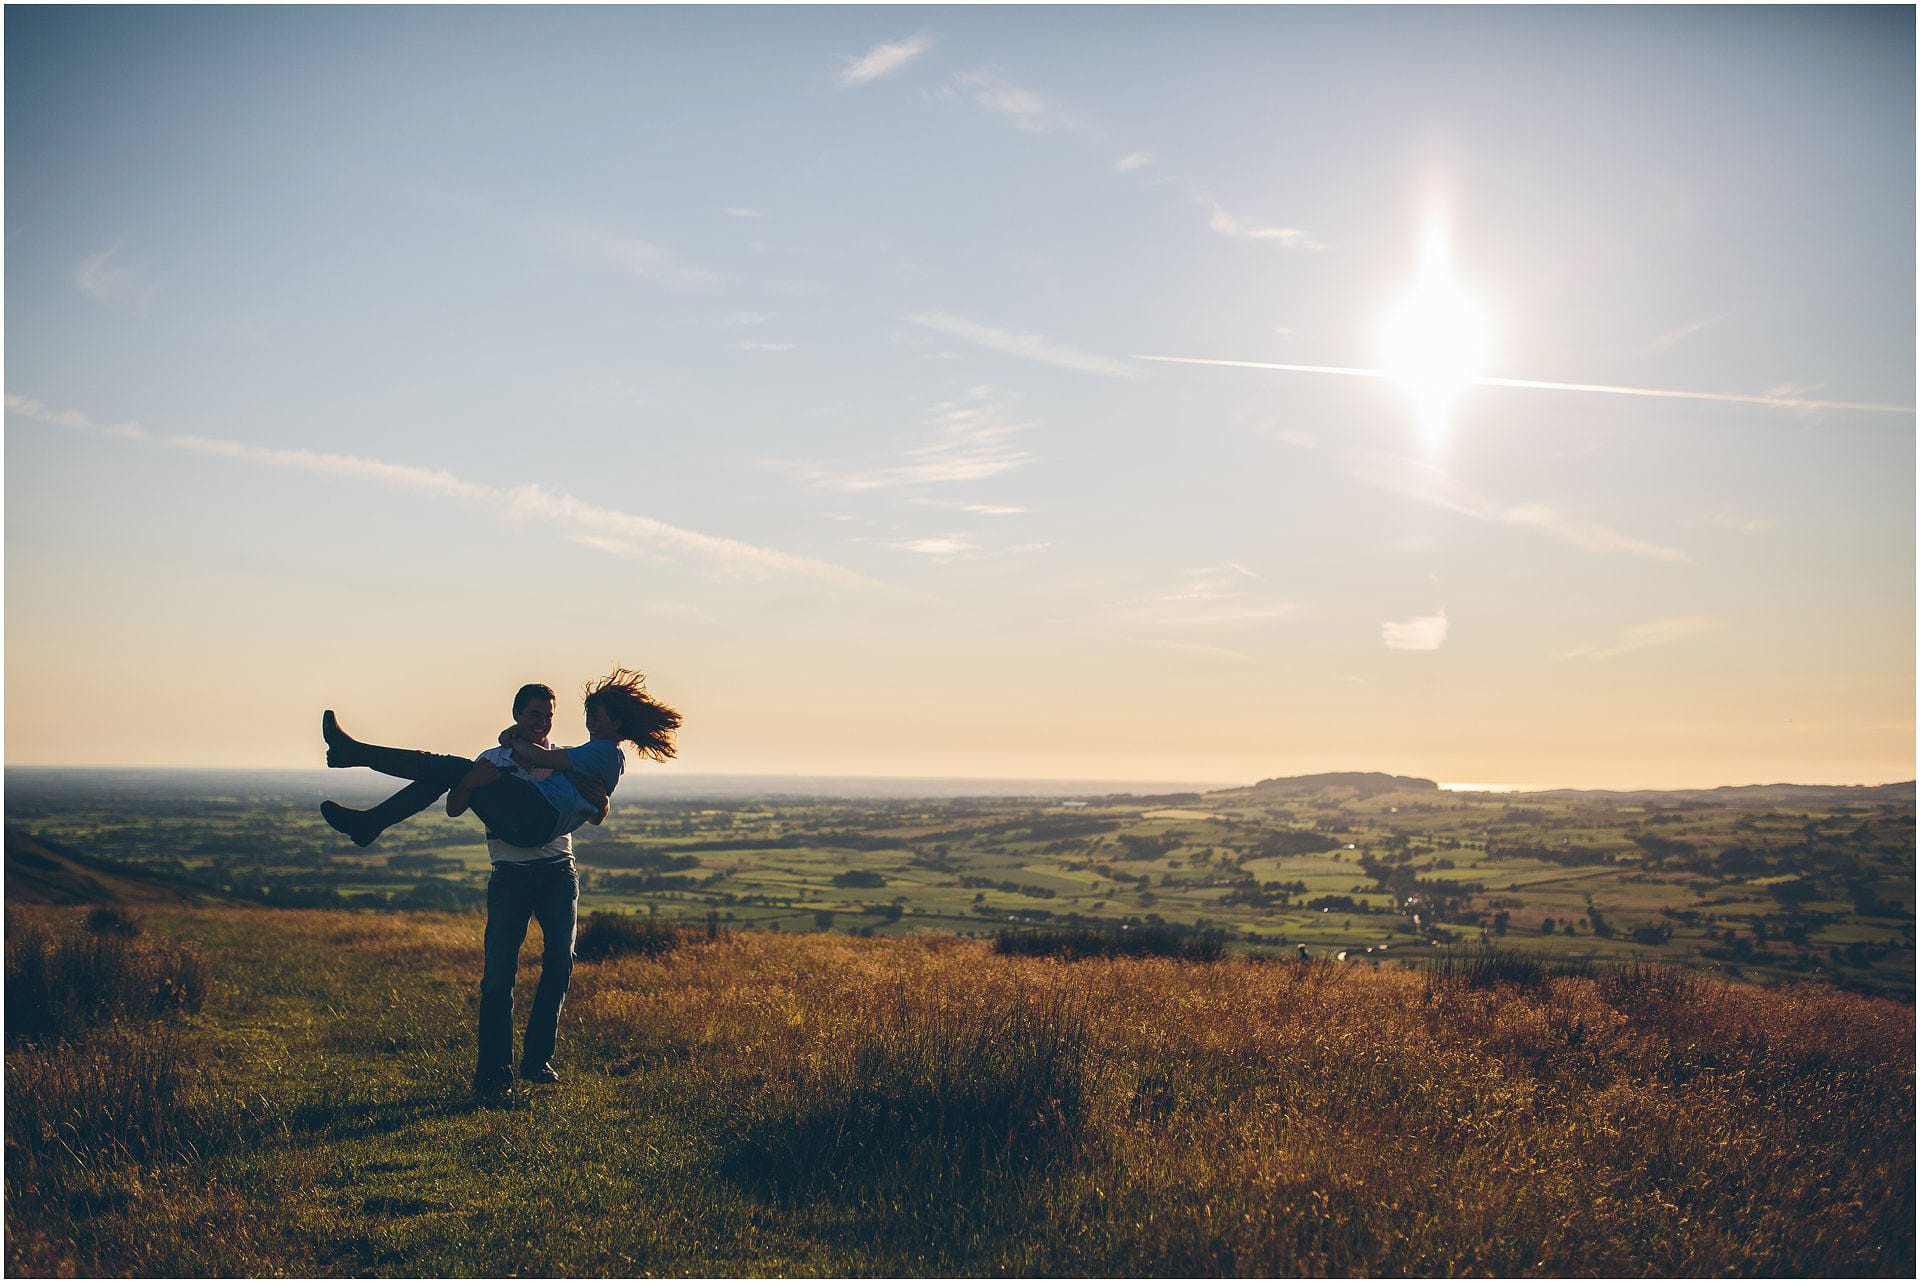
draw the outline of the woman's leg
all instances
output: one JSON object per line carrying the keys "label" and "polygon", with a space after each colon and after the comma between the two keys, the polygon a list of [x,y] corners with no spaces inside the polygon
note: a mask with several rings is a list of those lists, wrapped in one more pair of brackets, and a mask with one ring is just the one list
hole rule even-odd
{"label": "woman's leg", "polygon": [[402,779],[437,784],[442,792],[459,783],[473,765],[472,759],[421,751],[400,749],[369,744],[356,740],[340,728],[331,710],[323,712],[322,732],[327,746],[326,760],[329,767],[340,768],[362,766]]}
{"label": "woman's leg", "polygon": [[467,775],[447,793],[447,813],[450,818],[457,818],[468,809],[472,792],[496,782],[504,772],[483,758],[477,759]]}
{"label": "woman's leg", "polygon": [[371,809],[355,810],[329,801],[322,804],[321,813],[329,825],[363,847],[371,845],[385,829],[431,806],[445,790],[438,784],[430,782],[412,782]]}
{"label": "woman's leg", "polygon": [[472,765],[468,759],[366,744],[352,738],[340,728],[330,709],[323,713],[322,730],[327,746],[327,762],[330,767],[364,766],[413,782],[376,806],[365,811],[348,808],[331,801],[323,802],[320,812],[328,824],[362,847],[370,846],[386,828],[426,808],[467,774]]}
{"label": "woman's leg", "polygon": [[504,775],[491,784],[476,790],[471,794],[471,809],[494,835],[512,846],[539,847],[552,838],[559,814],[531,782],[519,776]]}

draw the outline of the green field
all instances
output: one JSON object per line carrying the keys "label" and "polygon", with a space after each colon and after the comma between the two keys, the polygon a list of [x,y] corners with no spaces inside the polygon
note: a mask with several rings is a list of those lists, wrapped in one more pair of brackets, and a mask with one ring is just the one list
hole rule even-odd
{"label": "green field", "polygon": [[[1417,971],[1298,960],[1023,957],[947,934],[878,940],[749,931],[647,932],[667,949],[577,963],[554,1062],[562,1081],[481,1106],[471,1092],[481,922],[471,914],[155,906],[142,913],[26,904],[7,909],[5,1266],[12,1276],[775,1277],[1911,1277],[1914,1265],[1914,1007],[1815,984],[1767,989],[1654,967],[1551,968],[1507,951],[1458,950]],[[522,1010],[539,963],[532,941],[523,956]]]}
{"label": "green field", "polygon": [[[1661,961],[1750,980],[1811,979],[1911,1000],[1915,986],[1913,785],[1632,794],[1484,794],[1443,792],[1422,781],[1356,775],[1283,780],[1204,794],[1061,799],[617,801],[608,823],[575,835],[585,908],[619,908],[735,928],[896,935],[930,931],[982,936],[1003,928],[1062,924],[1163,925],[1225,933],[1230,951],[1295,951],[1378,962],[1484,941],[1565,959]],[[427,812],[362,852],[320,823],[311,797],[269,787],[182,786],[127,795],[59,789],[9,776],[7,825],[98,856],[182,875],[216,891],[276,906],[459,909],[481,905],[488,862],[476,824]]]}

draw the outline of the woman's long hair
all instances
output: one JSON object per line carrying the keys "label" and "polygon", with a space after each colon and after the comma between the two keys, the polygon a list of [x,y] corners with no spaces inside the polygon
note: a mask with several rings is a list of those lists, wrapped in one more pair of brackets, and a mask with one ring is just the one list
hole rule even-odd
{"label": "woman's long hair", "polygon": [[683,720],[678,712],[654,699],[646,692],[644,676],[637,670],[617,667],[609,677],[586,687],[584,704],[587,708],[600,707],[614,720],[618,728],[617,739],[631,743],[640,755],[663,761],[676,755],[674,735]]}

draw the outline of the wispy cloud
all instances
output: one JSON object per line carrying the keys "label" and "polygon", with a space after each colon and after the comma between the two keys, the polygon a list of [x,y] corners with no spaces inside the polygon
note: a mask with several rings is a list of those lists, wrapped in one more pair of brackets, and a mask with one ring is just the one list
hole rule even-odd
{"label": "wispy cloud", "polygon": [[1728,530],[1746,534],[1758,534],[1773,528],[1774,523],[1771,519],[1732,508],[1721,508],[1691,522],[1692,525]]}
{"label": "wispy cloud", "polygon": [[1822,389],[1826,384],[1819,382],[1800,382],[1786,381],[1773,385],[1764,391],[1763,396],[1771,400],[1794,401],[1804,400],[1808,394]]}
{"label": "wispy cloud", "polygon": [[932,48],[936,42],[932,36],[922,33],[900,41],[878,43],[858,57],[845,59],[847,65],[835,74],[835,81],[842,88],[856,87],[893,75]]}
{"label": "wispy cloud", "polygon": [[172,449],[243,462],[353,480],[476,505],[510,523],[554,528],[575,542],[620,555],[659,555],[698,562],[726,575],[798,577],[849,586],[873,586],[871,579],[831,564],[677,526],[651,518],[592,505],[569,494],[533,484],[504,487],[467,480],[445,471],[357,456],[296,449],[271,448],[189,434],[155,435],[131,423],[102,429],[77,412],[53,412],[34,399],[7,393],[7,412],[61,427],[147,441]]}
{"label": "wispy cloud", "polygon": [[979,515],[1001,516],[1025,514],[1029,510],[1022,506],[979,504],[960,504],[955,506],[961,511]]}
{"label": "wispy cloud", "polygon": [[1383,622],[1381,628],[1383,641],[1388,649],[1399,651],[1435,651],[1445,643],[1449,627],[1446,613],[1443,609],[1434,614],[1415,616],[1405,620]]}
{"label": "wispy cloud", "polygon": [[725,207],[721,212],[728,218],[752,220],[764,219],[767,215],[762,211],[756,208],[741,206]]}
{"label": "wispy cloud", "polygon": [[1095,611],[1100,621],[1107,625],[1162,634],[1207,635],[1252,629],[1297,617],[1301,611],[1297,602],[1248,587],[1261,577],[1238,562],[1192,569],[1172,591],[1107,603]]}
{"label": "wispy cloud", "polygon": [[1535,529],[1573,545],[1595,552],[1616,552],[1685,564],[1691,559],[1678,550],[1630,537],[1601,523],[1574,516],[1540,504],[1526,504],[1506,509],[1499,513],[1499,519],[1507,524]]}
{"label": "wispy cloud", "polygon": [[979,106],[999,116],[1018,129],[1035,134],[1065,133],[1089,141],[1097,139],[1099,132],[1082,118],[1036,92],[1013,84],[995,68],[982,68],[956,77],[948,90],[963,95]]}
{"label": "wispy cloud", "polygon": [[1114,163],[1113,168],[1116,173],[1127,173],[1136,171],[1151,163],[1153,157],[1150,153],[1143,151],[1133,151],[1122,157]]}
{"label": "wispy cloud", "polygon": [[1604,524],[1562,512],[1542,503],[1501,504],[1477,493],[1438,467],[1418,460],[1376,451],[1350,451],[1343,460],[1342,471],[1353,479],[1427,505],[1479,520],[1529,529],[1591,551],[1620,553],[1685,564],[1691,560],[1684,552],[1629,536]]}
{"label": "wispy cloud", "polygon": [[669,559],[656,551],[628,541],[601,535],[576,533],[567,537],[572,543],[611,555],[628,559],[661,562],[669,562]]}
{"label": "wispy cloud", "polygon": [[988,516],[1008,516],[1025,514],[1030,510],[1023,506],[1000,505],[994,504],[961,502],[925,496],[914,496],[912,500],[915,505]]}
{"label": "wispy cloud", "polygon": [[1136,379],[1141,376],[1137,370],[1115,359],[1056,342],[1042,335],[1004,329],[944,313],[913,313],[901,317],[906,322],[1002,353],[1067,369],[1115,378]]}
{"label": "wispy cloud", "polygon": [[[1667,399],[1695,400],[1732,404],[1748,404],[1800,410],[1844,410],[1912,416],[1915,407],[1906,405],[1844,401],[1811,400],[1787,395],[1794,385],[1780,384],[1765,395],[1570,383],[1477,375],[1466,382],[1475,386]],[[1134,360],[1217,367],[1257,369],[1352,378],[1387,379],[1394,377],[1391,371],[1376,368],[1340,367],[1224,359],[1136,354]]]}
{"label": "wispy cloud", "polygon": [[159,283],[119,259],[124,239],[89,257],[77,266],[72,277],[74,285],[88,298],[103,304],[132,306],[140,315],[145,315],[158,291]]}
{"label": "wispy cloud", "polygon": [[968,534],[951,534],[889,543],[884,546],[942,559],[949,559],[976,554],[980,551],[979,544]]}
{"label": "wispy cloud", "polygon": [[1678,345],[1694,335],[1716,325],[1732,314],[1728,310],[1715,315],[1703,318],[1680,326],[1658,336],[1647,345],[1646,352],[1650,354],[1666,351]]}
{"label": "wispy cloud", "polygon": [[1201,198],[1209,211],[1208,225],[1214,232],[1233,238],[1269,242],[1276,244],[1283,248],[1305,250],[1325,250],[1327,245],[1314,239],[1306,229],[1260,224],[1231,214],[1215,202]]}
{"label": "wispy cloud", "polygon": [[1482,520],[1492,520],[1497,512],[1495,505],[1479,496],[1439,467],[1423,461],[1384,452],[1356,450],[1347,452],[1340,467],[1344,474],[1363,483],[1433,507]]}
{"label": "wispy cloud", "polygon": [[922,417],[931,439],[907,451],[899,462],[868,469],[833,471],[809,464],[794,469],[801,480],[820,488],[845,493],[870,492],[980,481],[1030,463],[1030,456],[1012,444],[1010,439],[1033,424],[1011,417],[989,387],[977,385],[960,398],[935,404]]}
{"label": "wispy cloud", "polygon": [[554,230],[561,247],[575,254],[608,262],[638,277],[674,287],[696,287],[714,284],[722,278],[717,273],[681,262],[667,250],[649,241],[604,230],[576,225],[561,225]]}
{"label": "wispy cloud", "polygon": [[151,440],[152,434],[138,423],[131,420],[109,425],[98,424],[82,413],[75,411],[55,411],[35,399],[6,392],[4,399],[5,411],[40,423],[112,438],[132,440]]}
{"label": "wispy cloud", "polygon": [[1563,661],[1582,658],[1594,661],[1605,660],[1650,647],[1674,643],[1702,635],[1716,627],[1716,621],[1710,616],[1684,616],[1665,618],[1625,628],[1608,640],[1579,646],[1559,654],[1557,658]]}
{"label": "wispy cloud", "polygon": [[1145,637],[1130,637],[1122,639],[1142,645],[1240,662],[1252,662],[1253,656],[1245,652],[1214,644]]}
{"label": "wispy cloud", "polygon": [[1317,438],[1312,434],[1295,429],[1279,429],[1273,433],[1274,440],[1299,449],[1310,450],[1317,448]]}
{"label": "wispy cloud", "polygon": [[782,341],[741,340],[735,345],[738,350],[750,352],[769,352],[776,353],[792,351],[798,346],[794,342]]}
{"label": "wispy cloud", "polygon": [[161,443],[172,448],[234,460],[353,479],[448,498],[477,501],[502,498],[507,493],[497,487],[466,481],[448,472],[356,456],[292,449],[270,448],[188,434],[173,434],[160,439]]}

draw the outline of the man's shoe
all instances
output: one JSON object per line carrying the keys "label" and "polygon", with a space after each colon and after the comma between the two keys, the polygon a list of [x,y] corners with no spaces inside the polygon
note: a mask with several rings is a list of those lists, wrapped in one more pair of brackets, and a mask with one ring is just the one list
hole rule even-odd
{"label": "man's shoe", "polygon": [[477,1073],[473,1081],[473,1090],[476,1096],[485,1099],[497,1099],[508,1094],[511,1089],[513,1080],[510,1072],[498,1071],[499,1072]]}
{"label": "man's shoe", "polygon": [[322,720],[322,735],[327,747],[326,763],[329,767],[340,768],[355,766],[359,764],[353,757],[352,750],[356,742],[341,729],[332,710],[324,710]]}
{"label": "man's shoe", "polygon": [[369,829],[366,823],[367,813],[342,806],[328,799],[320,804],[320,813],[330,827],[350,838],[356,846],[364,848],[370,846],[379,837],[380,829]]}
{"label": "man's shoe", "polygon": [[543,1063],[537,1066],[522,1065],[521,1074],[522,1079],[530,1083],[546,1085],[554,1085],[559,1083],[560,1079],[549,1063]]}

